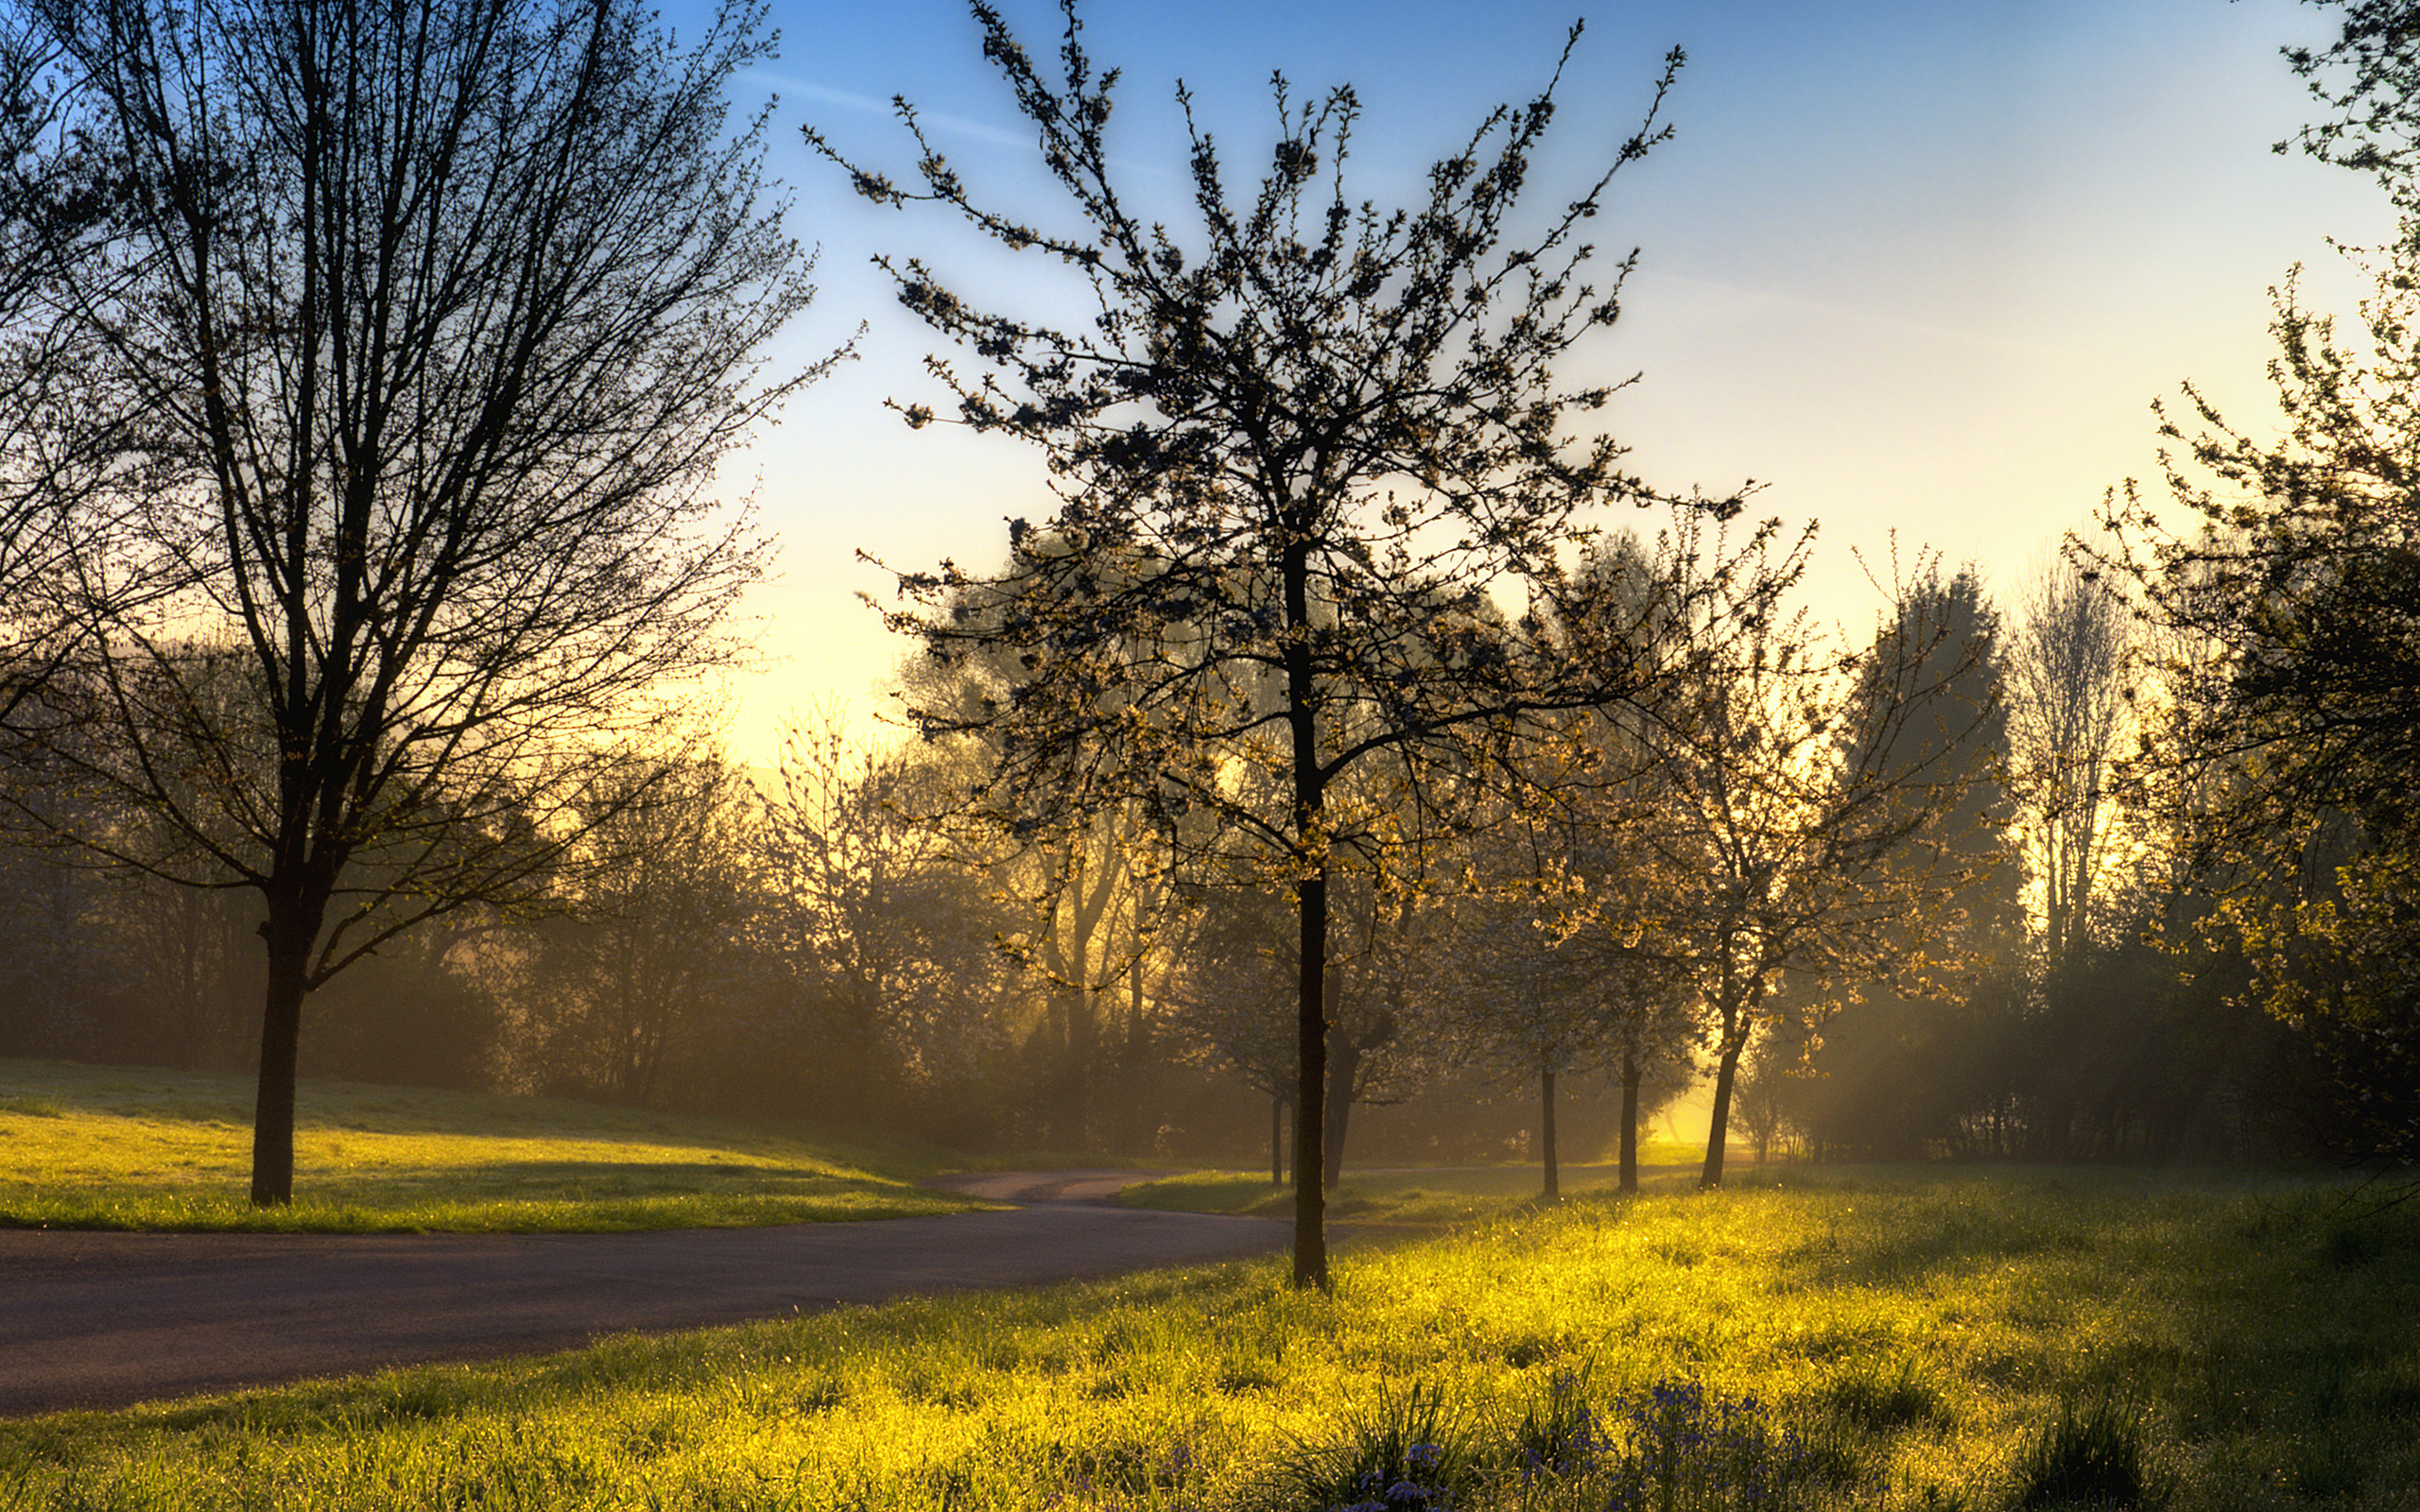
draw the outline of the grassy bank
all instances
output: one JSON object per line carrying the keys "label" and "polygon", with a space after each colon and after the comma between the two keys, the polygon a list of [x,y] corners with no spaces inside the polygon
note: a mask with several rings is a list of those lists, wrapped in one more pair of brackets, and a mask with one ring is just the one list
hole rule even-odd
{"label": "grassy bank", "polygon": [[[1541,1194],[1541,1171],[1531,1164],[1490,1167],[1347,1171],[1325,1203],[1330,1218],[1358,1222],[1454,1226],[1495,1220],[1536,1205]],[[1122,1205],[1154,1210],[1225,1213],[1285,1218],[1293,1214],[1294,1194],[1290,1185],[1272,1184],[1261,1171],[1199,1171],[1129,1187],[1119,1194]],[[1699,1167],[1686,1145],[1657,1145],[1642,1152],[1641,1186],[1650,1192],[1696,1184]],[[1608,1164],[1563,1166],[1559,1182],[1564,1196],[1610,1195],[1619,1180],[1617,1167]]]}
{"label": "grassy bank", "polygon": [[1218,1267],[1078,1287],[856,1310],[491,1366],[432,1369],[139,1411],[0,1423],[0,1507],[625,1508],[1305,1508],[1341,1505],[1496,1509],[1643,1507],[2408,1507],[2420,1482],[2420,1349],[2411,1301],[2420,1279],[2413,1216],[2356,1223],[2338,1206],[2342,1188],[2282,1178],[1872,1173],[1846,1182],[1582,1200],[1471,1231],[1347,1250],[1334,1300],[1286,1293],[1272,1265]]}
{"label": "grassy bank", "polygon": [[979,1205],[911,1184],[951,1162],[942,1153],[904,1143],[868,1147],[745,1125],[559,1101],[306,1080],[299,1090],[294,1207],[262,1211],[248,1207],[252,1088],[246,1077],[49,1062],[0,1061],[0,1226],[267,1231],[603,1231],[877,1218],[954,1211]]}

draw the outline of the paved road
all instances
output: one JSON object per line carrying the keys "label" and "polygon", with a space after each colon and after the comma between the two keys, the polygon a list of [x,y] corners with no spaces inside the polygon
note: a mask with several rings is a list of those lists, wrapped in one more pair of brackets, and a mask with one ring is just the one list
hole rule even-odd
{"label": "paved road", "polygon": [[581,1347],[604,1332],[696,1328],[884,1300],[904,1295],[1041,1283],[1281,1250],[1289,1227],[1270,1220],[1121,1210],[1098,1199],[1161,1172],[984,1173],[942,1182],[973,1194],[1028,1204],[1013,1211],[865,1222],[609,1235],[262,1235],[0,1231],[0,1417],[95,1407],[426,1362],[476,1359]]}

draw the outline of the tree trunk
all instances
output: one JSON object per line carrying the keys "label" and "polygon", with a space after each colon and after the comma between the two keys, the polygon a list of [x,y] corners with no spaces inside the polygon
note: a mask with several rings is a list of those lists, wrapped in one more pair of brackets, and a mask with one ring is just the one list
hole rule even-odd
{"label": "tree trunk", "polygon": [[1071,1139],[1068,1148],[1079,1152],[1096,1147],[1098,1134],[1090,1097],[1100,1037],[1096,991],[1086,988],[1071,994],[1066,1067],[1067,1116]]}
{"label": "tree trunk", "polygon": [[1343,1154],[1348,1132],[1353,1089],[1365,1050],[1360,1041],[1348,1035],[1340,1035],[1332,1050],[1327,1087],[1326,1144],[1321,1163],[1325,1189],[1332,1191],[1340,1183]]}
{"label": "tree trunk", "polygon": [[1544,1170],[1543,1199],[1550,1201],[1559,1201],[1559,1175],[1555,1113],[1555,1077],[1552,1069],[1541,1067],[1542,1151]]}
{"label": "tree trunk", "polygon": [[1284,1185],[1286,1177],[1283,1116],[1287,1104],[1285,1098],[1272,1096],[1271,1104],[1270,1148],[1272,1186]]}
{"label": "tree trunk", "polygon": [[1621,1101],[1619,1135],[1619,1167],[1618,1191],[1634,1194],[1638,1189],[1637,1150],[1638,1102],[1642,1074],[1634,1050],[1624,1049],[1621,1066]]}
{"label": "tree trunk", "polygon": [[1327,918],[1326,869],[1323,860],[1300,885],[1300,995],[1298,1008],[1298,1055],[1297,1125],[1294,1151],[1296,1180],[1296,1226],[1292,1280],[1295,1288],[1329,1289],[1324,1242],[1322,1173],[1327,1136],[1323,1125],[1326,1079],[1327,1026],[1323,965]]}
{"label": "tree trunk", "polygon": [[1145,1115],[1144,1072],[1150,1057],[1150,1030],[1146,1017],[1143,964],[1139,949],[1129,966],[1129,1012],[1124,1047],[1121,1054],[1119,1120],[1122,1126],[1120,1142],[1129,1154],[1158,1150],[1158,1126],[1148,1126]]}
{"label": "tree trunk", "polygon": [[1737,1070],[1744,1046],[1726,1044],[1720,1058],[1706,1154],[1699,1186],[1700,1190],[1714,1190],[1721,1185],[1729,1113]]}
{"label": "tree trunk", "polygon": [[255,1208],[291,1205],[293,1189],[295,1112],[300,1032],[310,951],[318,934],[318,918],[295,918],[307,910],[290,902],[282,908],[272,905],[270,917],[259,928],[267,946],[268,967],[255,1111],[251,1201]]}

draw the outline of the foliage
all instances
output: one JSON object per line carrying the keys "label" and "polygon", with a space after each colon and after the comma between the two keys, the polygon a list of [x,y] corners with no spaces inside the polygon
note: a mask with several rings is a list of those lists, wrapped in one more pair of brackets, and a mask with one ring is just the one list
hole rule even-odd
{"label": "foliage", "polygon": [[2374,175],[2400,210],[2420,210],[2420,28],[2414,28],[2411,0],[2313,0],[2343,14],[2339,35],[2323,48],[2288,47],[2284,56],[2331,118],[2305,126],[2295,139],[2313,158]]}
{"label": "foliage", "polygon": [[2169,500],[2202,526],[2173,534],[2132,490],[2111,500],[2105,522],[2114,538],[2094,558],[2126,582],[2168,636],[2160,658],[2170,712],[2133,765],[2158,815],[2181,835],[2181,871],[2216,901],[2172,920],[2241,955],[2252,972],[2247,995],[2301,1035],[2335,1084],[2339,1142],[2349,1155],[2420,1160],[2420,1060],[2400,1048],[2420,1024],[2409,967],[2420,945],[2420,502],[2410,470],[2420,424],[2411,400],[2420,389],[2420,223],[2406,223],[2360,310],[2358,342],[2340,342],[2332,320],[2305,309],[2290,280],[2276,296],[2274,383],[2290,429],[2276,439],[2237,429],[2193,389],[2186,390],[2196,430],[2164,417]]}
{"label": "foliage", "polygon": [[909,1184],[942,1166],[942,1153],[902,1143],[883,1145],[707,1119],[642,1113],[547,1099],[442,1092],[304,1079],[298,1091],[298,1164],[313,1184],[309,1199],[275,1210],[252,1209],[228,1190],[241,1170],[249,1090],[239,1078],[134,1068],[83,1068],[45,1062],[0,1062],[0,1227],[303,1232],[583,1232],[834,1221],[962,1211],[973,1203]]}
{"label": "foliage", "polygon": [[[1624,1465],[1670,1467],[1675,1486],[1750,1464],[1778,1469],[1789,1433],[1805,1456],[1785,1504],[1817,1508],[2005,1507],[2019,1499],[2027,1450],[2063,1409],[2134,1391],[2141,1445],[2180,1507],[2270,1507],[2320,1491],[2351,1512],[2404,1506],[2420,1467],[2408,1418],[2420,1399],[2408,1297],[2420,1276],[2420,1227],[2398,1223],[2379,1258],[2350,1271],[2325,1263],[2319,1232],[2348,1186],[2325,1177],[2001,1168],[1988,1173],[1864,1169],[1783,1186],[1735,1182],[1720,1194],[1576,1200],[1455,1236],[1339,1250],[1335,1298],[1312,1305],[1266,1263],[1130,1277],[1079,1286],[922,1299],[662,1338],[623,1338],[556,1357],[413,1369],[98,1414],[0,1422],[0,1486],[26,1510],[121,1504],[394,1508],[461,1503],[551,1509],[734,1504],[770,1508],[1251,1508],[1277,1500],[1285,1461],[1302,1446],[1345,1447],[1382,1397],[1435,1396],[1484,1474],[1460,1512],[1602,1512]],[[1891,1377],[1904,1360],[1941,1394],[1939,1413],[1886,1427],[1842,1411],[1842,1380]],[[1578,1467],[1583,1407],[1596,1469],[1542,1473],[1525,1452],[1547,1446]]]}
{"label": "foliage", "polygon": [[[1532,103],[1496,111],[1430,172],[1424,199],[1397,212],[1349,199],[1343,175],[1360,106],[1349,88],[1299,103],[1276,81],[1281,134],[1259,186],[1236,198],[1208,134],[1190,128],[1188,169],[1200,236],[1194,245],[1129,208],[1108,135],[1116,73],[1096,74],[1071,0],[1054,77],[986,4],[974,6],[985,43],[1082,231],[1063,235],[989,205],[901,109],[919,151],[912,191],[845,159],[813,129],[807,137],[877,203],[929,202],[956,212],[1003,248],[1065,266],[1098,314],[1069,329],[977,306],[918,261],[890,262],[903,302],[977,358],[978,373],[933,359],[963,424],[1028,440],[1046,455],[1061,506],[1046,525],[1011,522],[1007,573],[905,572],[893,623],[943,661],[1012,658],[1019,671],[971,713],[957,705],[918,711],[927,729],[982,728],[994,740],[994,805],[1013,833],[1104,803],[1141,799],[1206,864],[1293,898],[1299,924],[1297,1143],[1310,1170],[1324,1151],[1326,889],[1338,871],[1413,874],[1437,815],[1536,710],[1598,706],[1650,693],[1662,673],[1633,659],[1536,659],[1496,607],[1498,592],[1560,593],[1562,554],[1590,507],[1660,497],[1619,467],[1616,441],[1573,428],[1612,392],[1563,386],[1554,364],[1616,316],[1623,262],[1603,289],[1581,281],[1594,246],[1579,239],[1602,207],[1615,172],[1664,136],[1656,117],[1681,55],[1671,54],[1645,122],[1600,176],[1521,239],[1515,215],[1549,123],[1562,65]],[[1320,1182],[1300,1182],[1298,1280],[1324,1284]],[[1346,778],[1383,758],[1387,777],[1349,788]]]}

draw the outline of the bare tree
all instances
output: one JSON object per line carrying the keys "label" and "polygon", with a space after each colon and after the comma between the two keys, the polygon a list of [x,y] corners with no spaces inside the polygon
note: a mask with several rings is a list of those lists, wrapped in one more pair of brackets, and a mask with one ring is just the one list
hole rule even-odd
{"label": "bare tree", "polygon": [[[58,435],[60,421],[81,411],[88,369],[81,333],[60,325],[52,297],[63,273],[90,268],[96,254],[95,229],[104,223],[117,183],[98,153],[69,132],[68,86],[54,43],[17,8],[0,9],[0,732],[12,730],[19,711],[37,699],[77,643],[71,544],[111,513],[96,477],[105,465]],[[9,752],[20,774],[40,769],[19,749]]]}
{"label": "bare tree", "polygon": [[959,1075],[997,1040],[1005,961],[995,945],[1007,919],[992,901],[978,856],[970,857],[947,820],[966,777],[936,747],[875,749],[854,742],[841,721],[828,717],[787,731],[776,791],[765,797],[762,849],[769,903],[762,927],[773,953],[786,963],[815,1033],[863,1101],[854,1112],[871,1111],[883,1089]]}
{"label": "bare tree", "polygon": [[2015,636],[2004,661],[2016,790],[2031,832],[2042,895],[2043,940],[2051,964],[2066,964],[2087,943],[2094,886],[2104,866],[2113,766],[2131,701],[2123,674],[2128,663],[2131,620],[2123,602],[2098,578],[2064,556],[2044,569],[2021,593]]}
{"label": "bare tree", "polygon": [[741,774],[709,748],[631,770],[622,784],[596,789],[582,844],[575,850],[565,917],[547,921],[537,940],[522,1014],[546,1078],[637,1106],[658,1105],[683,1061],[694,1057],[700,1039],[746,993],[752,972],[746,944],[757,894],[752,795]]}
{"label": "bare tree", "polygon": [[[59,749],[82,777],[186,838],[200,861],[84,836],[118,861],[183,882],[247,886],[262,896],[268,967],[251,1195],[257,1205],[291,1200],[293,1082],[305,996],[351,962],[424,919],[477,902],[524,902],[644,750],[686,677],[725,658],[717,622],[761,562],[759,542],[702,491],[715,463],[810,373],[759,382],[753,352],[809,296],[801,254],[763,198],[758,131],[728,132],[722,83],[767,49],[755,6],[719,9],[694,48],[678,52],[632,0],[30,0],[36,32],[74,81],[75,138],[116,177],[103,253],[64,266],[43,296],[83,361],[79,408],[55,421],[64,449],[98,460],[139,510],[82,565],[86,582],[123,563],[169,594],[88,600],[85,718],[107,725],[108,741]],[[228,718],[191,694],[205,672],[244,690]],[[234,668],[187,654],[193,628],[225,632]]]}
{"label": "bare tree", "polygon": [[[1010,575],[981,581],[955,568],[903,575],[896,625],[943,659],[1007,647],[1027,676],[982,718],[1001,735],[998,779],[1019,811],[1140,797],[1167,811],[1216,811],[1231,855],[1294,902],[1299,934],[1297,1150],[1305,1174],[1325,1163],[1330,883],[1340,868],[1381,866],[1392,820],[1412,807],[1442,802],[1533,709],[1599,705],[1640,692],[1647,676],[1631,662],[1526,662],[1490,595],[1505,590],[1551,596],[1581,510],[1660,497],[1620,468],[1616,440],[1575,428],[1611,391],[1564,387],[1555,363],[1616,317],[1623,262],[1603,288],[1583,282],[1590,230],[1616,170],[1664,136],[1656,116],[1681,58],[1671,54],[1643,125],[1604,171],[1516,240],[1516,211],[1551,117],[1559,71],[1530,105],[1496,111],[1434,167],[1419,203],[1392,213],[1349,198],[1342,175],[1360,105],[1348,88],[1299,104],[1277,83],[1281,133],[1260,184],[1238,201],[1207,133],[1191,131],[1188,166],[1201,232],[1194,246],[1128,205],[1106,133],[1116,75],[1095,73],[1070,0],[1056,71],[1039,66],[991,6],[977,2],[985,56],[1001,70],[1081,229],[1065,234],[988,205],[903,112],[919,151],[912,193],[807,135],[879,203],[925,201],[954,211],[1005,248],[1058,262],[1098,314],[1071,329],[977,307],[916,261],[890,263],[904,302],[984,364],[978,376],[935,361],[963,423],[1028,439],[1047,454],[1062,507],[1047,529],[1011,524]],[[1297,1192],[1294,1280],[1326,1285],[1322,1182],[1302,1179]],[[1366,785],[1375,808],[1347,800],[1342,779],[1382,752],[1402,782]],[[995,610],[973,623],[951,612],[973,592]]]}

